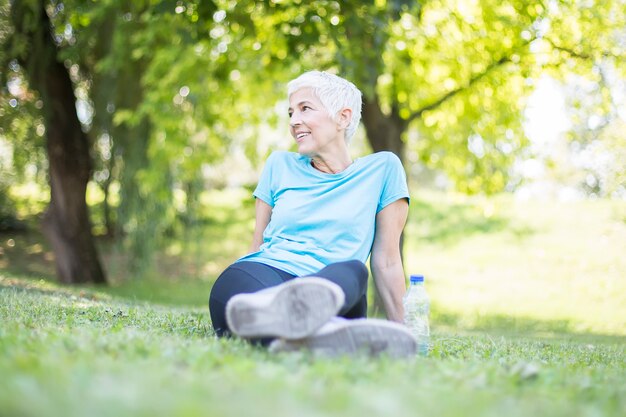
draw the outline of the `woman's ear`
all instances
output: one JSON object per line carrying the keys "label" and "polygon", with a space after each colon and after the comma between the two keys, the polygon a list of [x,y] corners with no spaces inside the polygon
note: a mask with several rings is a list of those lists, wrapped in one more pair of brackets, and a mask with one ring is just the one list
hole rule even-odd
{"label": "woman's ear", "polygon": [[351,121],[352,117],[352,110],[348,108],[344,108],[338,112],[338,116],[337,120],[339,129],[344,130],[347,128]]}

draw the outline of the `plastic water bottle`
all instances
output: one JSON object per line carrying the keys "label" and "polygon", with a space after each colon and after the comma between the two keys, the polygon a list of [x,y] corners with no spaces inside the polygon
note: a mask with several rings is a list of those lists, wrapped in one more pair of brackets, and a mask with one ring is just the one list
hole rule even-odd
{"label": "plastic water bottle", "polygon": [[424,275],[410,275],[410,285],[403,299],[404,313],[404,320],[405,324],[416,338],[418,343],[418,354],[424,356],[428,355],[430,338],[429,321],[430,300],[424,286]]}

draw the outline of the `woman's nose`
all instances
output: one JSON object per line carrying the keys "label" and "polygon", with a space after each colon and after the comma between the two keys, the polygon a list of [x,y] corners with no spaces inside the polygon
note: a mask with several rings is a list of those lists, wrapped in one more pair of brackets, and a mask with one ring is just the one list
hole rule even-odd
{"label": "woman's nose", "polygon": [[300,118],[295,111],[290,117],[290,126],[294,127],[301,124],[302,123]]}

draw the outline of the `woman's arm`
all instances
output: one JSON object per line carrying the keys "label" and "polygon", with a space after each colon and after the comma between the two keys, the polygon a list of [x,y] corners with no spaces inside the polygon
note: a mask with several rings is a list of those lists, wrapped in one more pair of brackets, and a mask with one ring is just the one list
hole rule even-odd
{"label": "woman's arm", "polygon": [[255,227],[254,231],[253,238],[249,251],[250,253],[258,251],[260,246],[263,242],[263,233],[265,229],[269,223],[271,216],[272,211],[272,207],[264,201],[258,198],[257,197],[255,204]]}
{"label": "woman's arm", "polygon": [[402,299],[406,291],[404,272],[400,251],[400,237],[408,216],[408,203],[406,199],[400,199],[382,209],[376,216],[376,231],[370,259],[371,268],[375,284],[384,306],[387,318],[392,321],[403,322],[403,310]]}

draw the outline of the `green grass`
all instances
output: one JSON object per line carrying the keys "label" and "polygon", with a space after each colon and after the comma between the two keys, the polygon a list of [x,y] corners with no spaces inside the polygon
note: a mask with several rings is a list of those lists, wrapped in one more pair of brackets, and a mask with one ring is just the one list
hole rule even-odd
{"label": "green grass", "polygon": [[140,279],[124,270],[123,252],[102,242],[105,264],[114,284],[107,288],[59,286],[53,283],[49,249],[36,233],[0,235],[0,416],[243,416],[361,416],[365,415],[510,416],[626,416],[626,259],[623,255],[626,238],[626,203],[600,200],[571,203],[521,202],[506,196],[491,198],[450,196],[422,193],[413,196],[405,248],[405,264],[409,273],[425,273],[432,302],[432,351],[430,357],[401,361],[346,358],[335,360],[316,359],[304,354],[274,355],[236,340],[217,340],[213,334],[205,301],[218,272],[246,249],[252,225],[250,204],[229,205],[230,197],[213,198],[206,226],[183,241],[176,241],[155,259],[155,267]]}
{"label": "green grass", "polygon": [[218,340],[213,336],[206,309],[127,302],[104,294],[69,289],[1,275],[0,287],[0,416],[242,416],[351,416],[376,415],[404,416],[425,415],[452,416],[464,415],[511,416],[621,416],[626,410],[624,344],[618,341],[597,343],[581,342],[574,339],[550,340],[480,335],[434,334],[431,357],[399,361],[385,359],[345,358],[336,360],[316,359],[304,354],[273,355],[235,340]]}
{"label": "green grass", "polygon": [[415,196],[406,233],[405,263],[408,271],[424,273],[433,303],[434,320],[456,328],[544,334],[550,332],[626,336],[626,214],[626,203],[622,201],[585,201],[570,203],[540,202],[519,202],[508,196],[487,199],[423,194]]}

